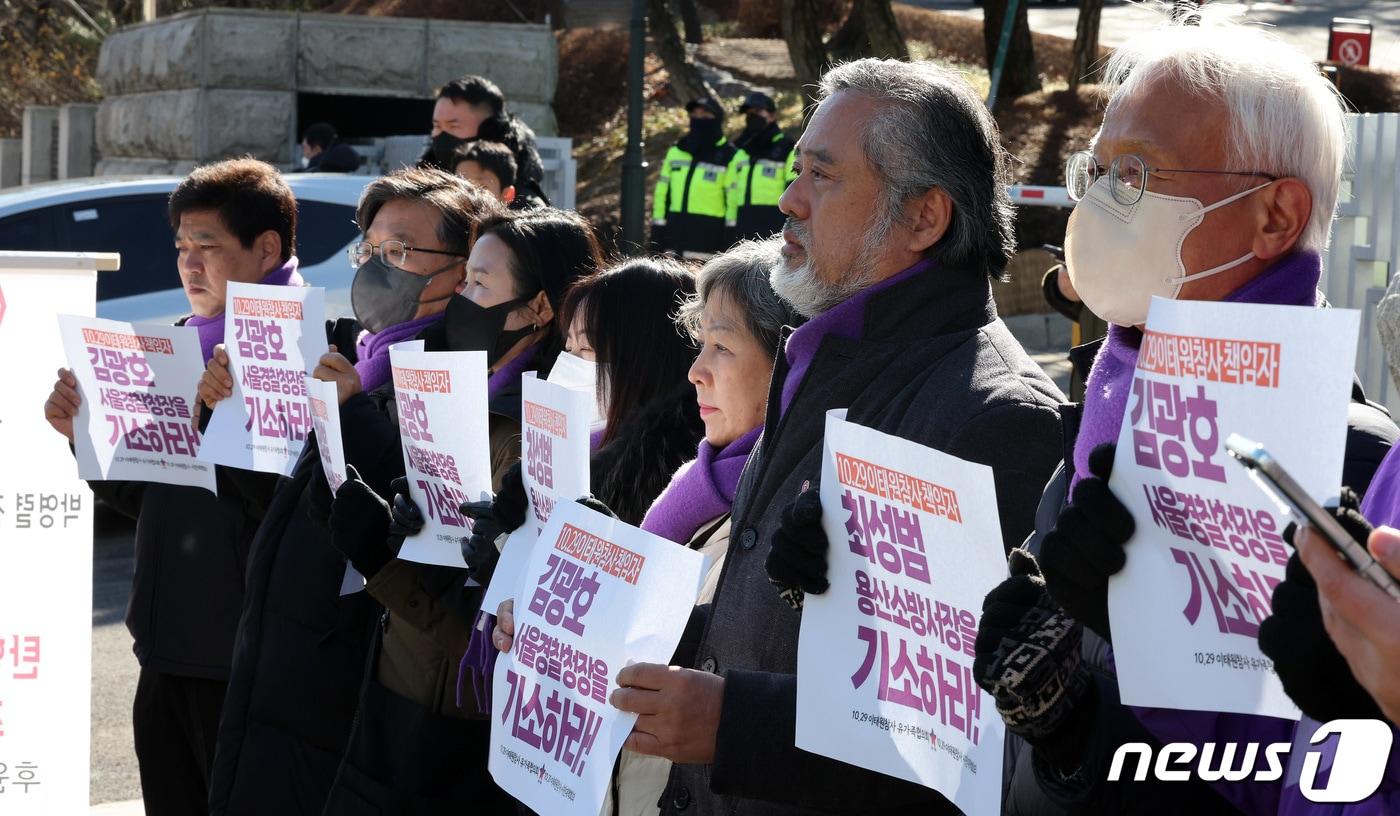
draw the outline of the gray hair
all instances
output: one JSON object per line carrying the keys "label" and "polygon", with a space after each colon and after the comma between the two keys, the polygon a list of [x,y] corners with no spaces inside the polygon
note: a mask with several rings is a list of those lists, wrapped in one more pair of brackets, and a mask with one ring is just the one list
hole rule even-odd
{"label": "gray hair", "polygon": [[867,58],[839,65],[822,76],[819,95],[822,100],[844,90],[883,102],[866,124],[862,136],[867,158],[881,180],[885,195],[874,222],[874,231],[886,233],[901,218],[903,204],[936,188],[948,195],[954,205],[948,231],[925,255],[950,268],[978,270],[994,278],[1002,275],[1015,248],[1014,207],[1007,192],[1008,158],[1000,144],[997,126],[979,96],[958,73],[933,63]]}
{"label": "gray hair", "polygon": [[1104,82],[1113,90],[1107,111],[1124,99],[1166,76],[1203,98],[1223,104],[1229,117],[1227,170],[1256,171],[1300,179],[1314,196],[1310,219],[1298,241],[1299,248],[1321,250],[1327,246],[1331,222],[1334,217],[1347,145],[1343,103],[1335,88],[1302,52],[1259,26],[1237,23],[1231,10],[1206,7],[1190,15],[1194,24],[1171,23],[1137,36],[1115,49],[1103,69]]}
{"label": "gray hair", "polygon": [[449,252],[468,253],[475,241],[478,224],[484,219],[503,213],[501,205],[483,188],[435,168],[405,168],[388,174],[369,183],[362,192],[356,211],[356,222],[362,233],[367,232],[378,211],[389,201],[402,200],[427,203],[439,212],[441,219],[436,230],[439,239]]}
{"label": "gray hair", "polygon": [[742,312],[746,328],[771,358],[778,350],[782,328],[787,325],[798,325],[802,319],[774,291],[770,282],[770,273],[782,263],[781,239],[773,238],[761,241],[746,240],[707,261],[697,274],[697,290],[683,305],[677,317],[677,322],[698,339],[704,305],[715,297],[726,297]]}

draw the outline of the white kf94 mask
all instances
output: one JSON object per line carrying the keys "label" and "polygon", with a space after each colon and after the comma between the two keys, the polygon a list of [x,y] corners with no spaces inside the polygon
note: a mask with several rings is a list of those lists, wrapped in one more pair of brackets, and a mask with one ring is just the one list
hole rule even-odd
{"label": "white kf94 mask", "polygon": [[1180,253],[1188,234],[1202,223],[1206,214],[1239,200],[1271,184],[1272,180],[1204,207],[1196,198],[1168,196],[1145,190],[1137,203],[1125,206],[1114,199],[1107,177],[1097,180],[1078,203],[1069,220],[1065,246],[1066,262],[1071,282],[1086,308],[1106,321],[1121,326],[1144,325],[1153,295],[1175,300],[1184,284],[1233,269],[1255,257],[1251,251],[1236,259],[1204,271],[1188,274]]}

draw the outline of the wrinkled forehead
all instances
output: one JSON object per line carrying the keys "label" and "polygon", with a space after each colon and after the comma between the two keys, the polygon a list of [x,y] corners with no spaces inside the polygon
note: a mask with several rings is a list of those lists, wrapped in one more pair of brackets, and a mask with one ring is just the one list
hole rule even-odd
{"label": "wrinkled forehead", "polygon": [[870,120],[877,114],[880,102],[872,97],[852,91],[838,91],[820,102],[798,144],[799,155],[831,163],[858,167],[868,164],[863,139]]}
{"label": "wrinkled forehead", "polygon": [[1205,168],[1221,166],[1229,154],[1232,120],[1222,99],[1206,91],[1191,87],[1172,73],[1163,71],[1134,78],[1115,91],[1106,108],[1102,127],[1094,139],[1094,152],[1101,162],[1125,153],[1137,153],[1150,163],[1164,167]]}

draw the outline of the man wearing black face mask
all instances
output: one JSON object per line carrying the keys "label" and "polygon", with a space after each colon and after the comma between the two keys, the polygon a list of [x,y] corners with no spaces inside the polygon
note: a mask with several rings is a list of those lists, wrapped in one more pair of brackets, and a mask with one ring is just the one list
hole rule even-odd
{"label": "man wearing black face mask", "polygon": [[737,152],[729,167],[730,188],[727,192],[726,222],[732,242],[747,238],[759,239],[768,237],[782,230],[786,218],[778,208],[779,198],[797,175],[794,171],[795,143],[778,125],[775,102],[769,95],[755,91],[747,95],[740,109],[745,116],[745,129],[735,142]]}
{"label": "man wearing black face mask", "polygon": [[508,111],[504,95],[494,83],[482,76],[468,75],[445,84],[438,91],[432,115],[431,142],[420,159],[418,167],[432,167],[451,173],[455,170],[454,154],[463,145],[479,140],[503,143],[513,152],[517,164],[516,193],[522,204],[547,205],[549,201],[542,188],[543,166],[536,147],[535,134],[529,126]]}
{"label": "man wearing black face mask", "polygon": [[728,247],[725,222],[729,185],[729,167],[737,152],[723,134],[724,109],[716,99],[705,97],[693,100],[685,106],[690,118],[689,132],[666,154],[653,200],[652,244],[659,250],[672,252],[683,257],[703,259]]}

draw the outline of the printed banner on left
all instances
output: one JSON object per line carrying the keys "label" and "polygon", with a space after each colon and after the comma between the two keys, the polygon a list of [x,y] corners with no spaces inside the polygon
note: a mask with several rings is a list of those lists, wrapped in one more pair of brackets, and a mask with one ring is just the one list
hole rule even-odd
{"label": "printed banner on left", "polygon": [[89,809],[92,597],[92,493],[79,478],[68,440],[45,421],[43,405],[54,385],[56,370],[65,365],[58,312],[92,315],[95,310],[95,273],[86,258],[73,253],[0,253],[0,353],[6,385],[0,389],[0,447],[6,464],[0,467],[0,779],[0,813],[10,816],[87,813]]}
{"label": "printed banner on left", "polygon": [[74,426],[74,445],[81,479],[143,481],[200,487],[216,493],[215,465],[197,459],[201,437],[192,420],[196,409],[195,389],[204,368],[197,331],[191,327],[125,323],[91,317],[58,315],[58,322],[68,364],[78,380],[82,401]]}

